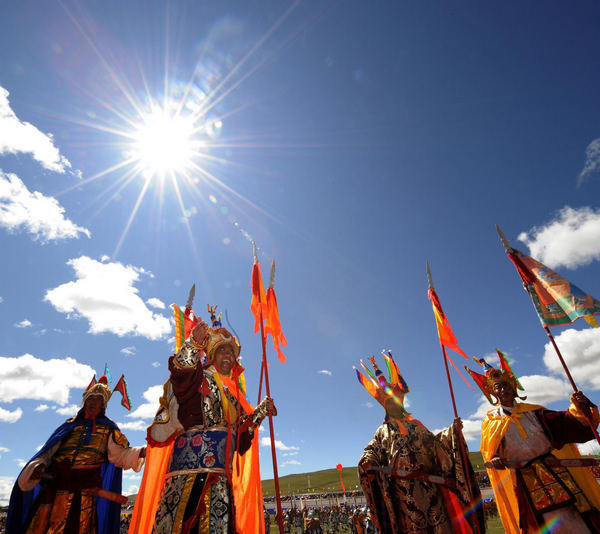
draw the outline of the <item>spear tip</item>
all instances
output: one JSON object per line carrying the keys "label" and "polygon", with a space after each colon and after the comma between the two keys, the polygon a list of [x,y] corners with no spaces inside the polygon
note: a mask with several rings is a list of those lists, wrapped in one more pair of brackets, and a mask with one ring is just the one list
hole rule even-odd
{"label": "spear tip", "polygon": [[191,309],[193,305],[193,301],[195,296],[195,283],[194,283],[189,292],[188,297],[186,304],[186,308],[187,308]]}
{"label": "spear tip", "polygon": [[255,264],[258,263],[257,249],[256,244],[254,240],[252,240],[253,254],[253,260]]}
{"label": "spear tip", "polygon": [[506,252],[510,252],[511,248],[509,243],[505,235],[498,224],[496,224],[496,229],[500,239],[506,251]]}
{"label": "spear tip", "polygon": [[426,261],[426,266],[428,282],[428,289],[434,289],[430,267],[428,261]]}
{"label": "spear tip", "polygon": [[273,259],[272,262],[271,266],[269,284],[269,288],[273,289],[274,287],[274,280],[276,268],[275,263],[275,259]]}

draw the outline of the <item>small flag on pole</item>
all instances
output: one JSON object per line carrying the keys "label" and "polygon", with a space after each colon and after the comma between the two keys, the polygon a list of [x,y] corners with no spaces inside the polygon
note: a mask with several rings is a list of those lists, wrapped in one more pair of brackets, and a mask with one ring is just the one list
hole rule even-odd
{"label": "small flag on pole", "polygon": [[107,381],[109,385],[113,380],[112,376],[107,363],[105,363],[104,373],[103,374],[107,377]]}
{"label": "small flag on pole", "polygon": [[124,375],[122,375],[112,391],[119,391],[122,395],[122,399],[121,403],[127,410],[131,410],[131,404],[129,395],[127,389],[127,384],[124,378]]}
{"label": "small flag on pole", "polygon": [[261,320],[264,322],[267,318],[268,311],[266,305],[267,301],[261,273],[256,250],[256,246],[253,242],[254,260],[251,278],[251,288],[252,296],[250,308],[255,320],[254,329],[254,333],[257,333],[260,329]]}
{"label": "small flag on pole", "polygon": [[[427,271],[429,284],[428,293],[428,299],[431,301],[436,323],[440,345],[460,354],[468,360],[469,358],[459,346],[457,339],[452,330],[448,320],[442,308],[441,303],[433,285],[429,264],[427,264]],[[470,389],[473,389],[469,383],[456,365],[444,350],[444,355],[447,359],[457,371]]]}
{"label": "small flag on pole", "polygon": [[273,259],[271,270],[269,287],[268,287],[266,295],[267,309],[267,315],[265,327],[265,334],[271,334],[273,340],[273,344],[278,356],[279,360],[283,363],[287,360],[280,347],[287,345],[287,341],[282,331],[279,314],[276,295],[274,288],[275,261]]}

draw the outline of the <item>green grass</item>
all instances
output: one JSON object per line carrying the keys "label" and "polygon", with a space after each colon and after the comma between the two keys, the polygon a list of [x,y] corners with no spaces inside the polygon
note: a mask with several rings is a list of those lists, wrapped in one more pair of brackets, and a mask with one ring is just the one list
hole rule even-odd
{"label": "green grass", "polygon": [[[340,482],[339,471],[334,468],[308,473],[287,475],[279,478],[280,492],[283,495],[288,495],[302,493],[321,493],[325,491],[342,491]],[[347,491],[354,490],[359,483],[357,469],[356,467],[348,467],[342,469],[342,473],[343,481]],[[262,480],[263,495],[274,495],[274,479]]]}
{"label": "green grass", "polygon": [[[279,478],[280,492],[283,495],[288,495],[302,493],[321,493],[325,491],[343,491],[340,484],[339,471],[334,468],[314,472],[288,475]],[[355,490],[359,485],[357,467],[346,467],[342,469],[343,481],[347,491]],[[472,464],[475,470],[479,471],[484,469],[482,454],[478,451],[469,453]],[[274,495],[274,479],[262,480],[263,495]]]}

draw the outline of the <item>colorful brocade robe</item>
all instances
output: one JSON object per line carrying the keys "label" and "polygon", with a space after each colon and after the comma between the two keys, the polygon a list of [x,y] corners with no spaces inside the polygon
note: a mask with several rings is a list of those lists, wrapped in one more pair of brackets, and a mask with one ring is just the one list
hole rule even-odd
{"label": "colorful brocade robe", "polygon": [[[359,469],[360,482],[380,532],[394,533],[448,534],[458,532],[471,533],[472,529],[464,514],[471,500],[464,471],[468,469],[472,481],[474,476],[470,463],[464,465],[461,459],[459,437],[452,427],[438,435],[434,435],[415,419],[402,420],[402,426],[392,419],[378,428],[359,461],[359,465],[367,463],[379,467],[388,467],[404,472],[417,473],[424,476],[433,475],[456,483],[453,492],[446,487],[431,481],[390,476],[381,472],[365,473]],[[476,512],[468,520],[477,522],[483,533],[483,519]],[[476,498],[480,491],[475,487]],[[463,446],[468,450],[463,439]]]}
{"label": "colorful brocade robe", "polygon": [[550,465],[549,458],[580,458],[579,452],[574,444],[593,439],[593,434],[583,415],[572,405],[567,412],[550,411],[539,405],[516,402],[511,409],[500,407],[488,412],[482,423],[481,451],[485,462],[497,456],[506,461],[523,463],[523,467],[487,470],[494,493],[496,502],[505,531],[509,534],[533,533],[545,526],[552,527],[551,532],[599,532],[600,489],[588,467],[570,468]]}
{"label": "colorful brocade robe", "polygon": [[[19,477],[11,498],[11,517],[6,533],[47,534],[115,534],[119,532],[120,504],[95,497],[96,490],[106,490],[116,495],[121,493],[121,468],[132,468],[139,472],[144,460],[139,458],[140,448],[130,448],[126,438],[111,419],[99,415],[94,423],[83,418],[74,418],[58,428],[42,449],[25,467]],[[29,477],[38,464],[46,466],[42,481],[39,485]]]}
{"label": "colorful brocade robe", "polygon": [[[258,465],[257,441],[247,427],[264,414],[258,409],[254,412],[229,379],[220,375],[213,365],[203,368],[190,342],[185,342],[178,353],[169,359],[170,379],[165,385],[165,393],[161,399],[161,407],[148,431],[149,453],[146,470],[129,530],[137,534],[148,533],[232,534],[236,532],[236,521],[249,523],[253,532],[260,533],[264,531],[262,495]],[[241,510],[235,508],[235,500],[238,492],[247,492],[248,496]]]}

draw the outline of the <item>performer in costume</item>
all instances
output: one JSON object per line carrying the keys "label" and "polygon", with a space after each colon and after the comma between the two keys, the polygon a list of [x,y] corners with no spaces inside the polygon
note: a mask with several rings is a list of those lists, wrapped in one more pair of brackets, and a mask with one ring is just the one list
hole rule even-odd
{"label": "performer in costume", "polygon": [[[435,436],[420,422],[407,413],[403,406],[404,396],[409,390],[390,352],[383,354],[389,371],[388,381],[377,366],[374,358],[370,358],[374,373],[361,361],[368,378],[356,370],[359,381],[386,410],[385,422],[379,427],[370,443],[366,446],[358,466],[360,482],[379,531],[383,533],[429,533],[442,534],[458,532],[472,533],[472,522],[476,521],[480,533],[485,530],[480,506],[475,513],[467,514],[471,499],[464,469],[471,471],[471,481],[474,477],[470,463],[463,465],[459,439],[467,449],[460,431],[463,425],[457,418],[452,426]],[[474,491],[479,497],[479,491],[476,485]]]}
{"label": "performer in costume", "polygon": [[[264,532],[263,506],[258,467],[257,440],[253,438],[259,425],[269,411],[276,416],[276,410],[272,399],[266,397],[255,410],[246,400],[239,381],[243,369],[237,361],[241,349],[236,339],[225,329],[214,315],[215,308],[209,308],[213,319],[212,329],[202,320],[197,320],[189,338],[169,361],[170,378],[165,385],[160,409],[148,431],[149,454],[146,470],[134,512],[130,532],[138,534],[147,532],[162,533],[207,533]],[[237,492],[245,492],[250,497],[236,507],[234,503]],[[254,454],[252,468],[246,471],[240,466],[250,454]],[[236,479],[236,473],[243,473],[243,481]],[[236,515],[238,522],[244,521],[245,526],[236,525]]]}
{"label": "performer in costume", "polygon": [[105,375],[96,382],[94,378],[83,395],[83,406],[77,415],[58,427],[42,448],[23,469],[17,480],[10,499],[7,534],[60,534],[111,534],[119,532],[120,506],[128,499],[121,495],[121,469],[133,469],[140,472],[144,462],[146,447],[129,447],[129,443],[113,421],[105,416],[106,405],[112,394]]}
{"label": "performer in costume", "polygon": [[485,369],[485,376],[467,369],[490,402],[497,407],[487,413],[482,422],[481,452],[485,462],[502,522],[507,533],[534,533],[544,526],[554,533],[582,534],[600,531],[600,488],[587,467],[568,468],[560,464],[560,459],[576,459],[581,457],[574,443],[584,442],[594,438],[588,421],[597,426],[599,421],[598,409],[579,391],[571,395],[571,405],[567,411],[551,411],[539,405],[517,402],[518,391],[523,389],[503,354],[499,350],[501,369],[494,368],[481,359],[476,359]]}

